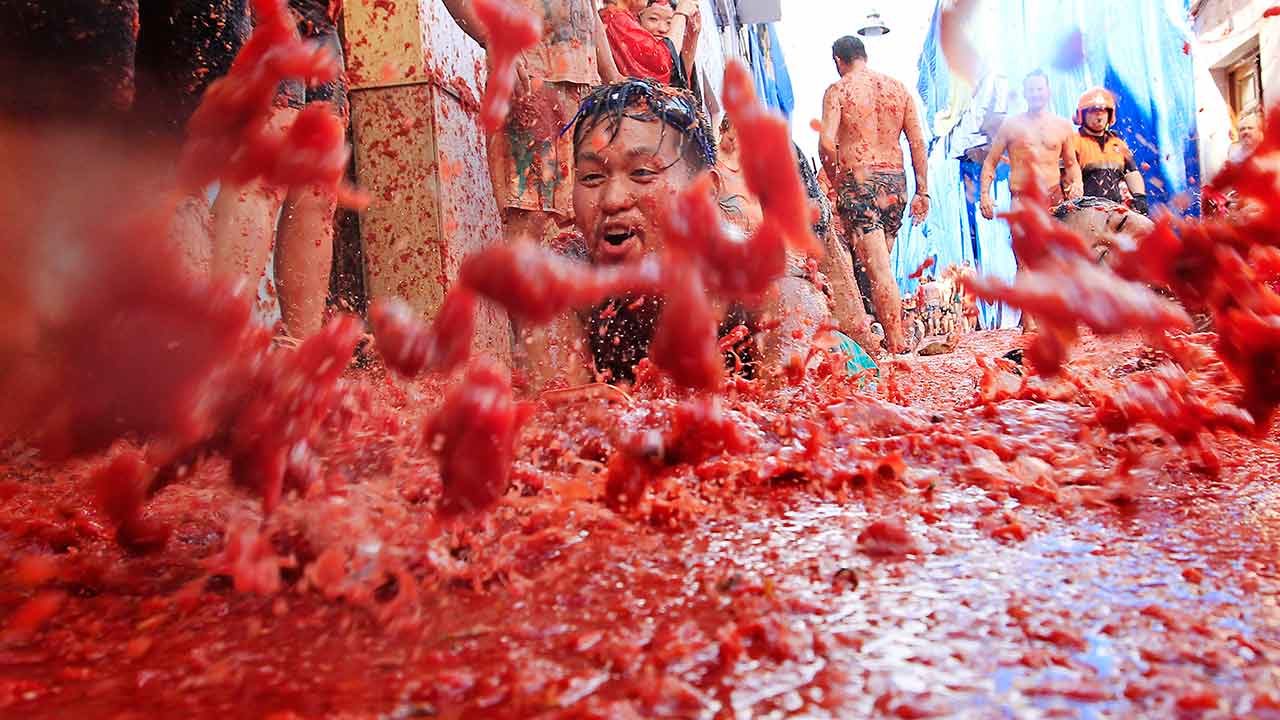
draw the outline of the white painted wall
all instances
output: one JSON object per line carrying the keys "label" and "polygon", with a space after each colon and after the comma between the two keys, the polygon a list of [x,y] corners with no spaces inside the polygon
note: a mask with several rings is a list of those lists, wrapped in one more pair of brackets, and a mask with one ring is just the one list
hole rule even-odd
{"label": "white painted wall", "polygon": [[704,84],[702,88],[710,122],[714,125],[721,111],[720,100],[723,81],[723,73],[727,58],[736,54],[736,38],[731,26],[722,32],[717,26],[713,0],[700,0],[701,13],[703,25],[695,55],[695,65],[698,74]]}
{"label": "white painted wall", "polygon": [[1204,178],[1212,178],[1225,162],[1232,139],[1233,129],[1225,71],[1254,47],[1259,47],[1262,64],[1263,97],[1268,107],[1273,108],[1280,102],[1280,17],[1263,18],[1262,13],[1276,3],[1272,0],[1204,0],[1193,4],[1193,27],[1196,36],[1192,46],[1198,119],[1199,157]]}

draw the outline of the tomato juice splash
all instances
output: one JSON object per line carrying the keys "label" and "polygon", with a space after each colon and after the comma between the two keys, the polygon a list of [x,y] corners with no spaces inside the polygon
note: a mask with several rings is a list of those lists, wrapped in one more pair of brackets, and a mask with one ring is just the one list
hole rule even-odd
{"label": "tomato juice splash", "polygon": [[794,159],[788,126],[784,118],[770,110],[756,97],[750,72],[742,62],[735,60],[726,65],[724,80],[724,101],[726,114],[731,118],[740,138],[739,143],[754,150],[742,156],[742,172],[748,188],[758,200],[765,214],[765,225],[774,226],[769,230],[761,229],[757,234],[762,236],[752,244],[762,244],[776,232],[794,250],[816,256],[823,255],[822,245],[812,233],[813,213]]}
{"label": "tomato juice splash", "polygon": [[[1274,406],[1274,299],[1252,262],[1276,236],[1274,210],[1238,227],[1165,220],[1159,229],[1110,271],[1084,262],[1085,245],[1028,210],[1014,231],[1034,286],[976,283],[1051,320],[1034,373],[994,357],[1015,341],[1003,334],[970,337],[974,354],[902,363],[885,382],[888,403],[827,361],[781,389],[725,375],[706,289],[744,298],[767,287],[788,247],[805,246],[807,211],[778,162],[795,172],[788,140],[734,87],[737,126],[762,128],[758,174],[769,229],[744,240],[721,233],[700,194],[682,194],[666,224],[689,239],[677,253],[623,268],[595,269],[529,246],[502,246],[467,259],[434,324],[421,323],[389,300],[370,314],[385,367],[349,368],[362,328],[354,318],[340,318],[294,351],[274,349],[234,289],[186,279],[165,243],[164,214],[130,213],[100,228],[109,208],[149,207],[118,174],[145,170],[83,144],[37,143],[13,157],[20,167],[89,165],[94,182],[72,191],[33,171],[35,186],[0,194],[17,231],[0,240],[6,255],[2,339],[3,429],[44,452],[37,457],[17,443],[0,454],[5,625],[0,657],[0,707],[35,717],[154,711],[162,715],[337,714],[638,717],[789,713],[915,716],[1066,702],[1154,717],[1226,704],[1245,712],[1274,710],[1275,619],[1240,599],[1275,594],[1274,546],[1258,510],[1276,499],[1256,482],[1278,472],[1273,455],[1234,435],[1248,429],[1275,443],[1264,419]],[[476,296],[536,322],[625,289],[665,290],[670,296],[653,354],[627,393],[570,395],[521,405],[504,370],[476,362],[451,386],[443,376],[466,365]],[[1147,289],[1153,283],[1214,310],[1217,337],[1165,336],[1170,363],[1135,363],[1136,341],[1098,336],[1140,326],[1156,333],[1184,326],[1185,314]],[[1225,179],[1266,201],[1266,170],[1248,162]],[[1188,574],[1228,599],[1187,588]],[[1198,448],[1200,457],[1182,457],[1169,441]],[[990,679],[1014,676],[1008,691]]]}
{"label": "tomato juice splash", "polygon": [[[269,513],[287,486],[304,488],[317,478],[308,441],[340,400],[339,380],[363,329],[353,317],[338,318],[291,354],[269,352],[269,336],[251,322],[249,299],[243,290],[191,275],[174,250],[170,227],[179,194],[201,191],[212,180],[240,183],[257,178],[285,187],[317,185],[355,196],[340,187],[349,155],[340,121],[318,105],[303,111],[285,134],[271,135],[267,125],[279,83],[288,78],[320,83],[337,73],[336,59],[320,46],[302,42],[284,0],[255,1],[257,26],[227,76],[212,83],[190,121],[174,192],[150,195],[167,170],[146,154],[89,133],[57,129],[44,133],[6,127],[3,142],[15,151],[6,154],[35,186],[12,192],[11,236],[14,281],[2,302],[6,314],[25,319],[0,342],[12,401],[0,416],[3,436],[23,438],[50,458],[91,456],[126,438],[144,444],[144,455],[119,456],[96,474],[97,499],[124,544],[143,549],[163,542],[165,531],[141,520],[143,502],[206,453],[215,452],[231,460],[235,479],[258,494]],[[54,226],[64,228],[57,255],[19,248],[18,237],[46,238]],[[76,182],[60,185],[55,168],[74,166]]]}
{"label": "tomato juice splash", "polygon": [[[430,403],[406,399],[375,370],[349,371],[355,414],[318,448],[330,473],[307,493],[287,493],[271,516],[260,519],[225,481],[226,465],[207,461],[153,500],[150,519],[177,529],[166,548],[146,557],[123,556],[110,537],[59,513],[92,489],[63,470],[6,456],[6,465],[39,480],[19,488],[3,511],[18,554],[59,560],[25,563],[28,588],[0,603],[30,603],[13,622],[26,662],[0,675],[24,689],[9,708],[38,717],[66,714],[92,701],[123,710],[132,701],[204,718],[225,702],[252,655],[271,653],[278,668],[258,677],[270,691],[239,700],[250,712],[449,712],[518,718],[555,691],[559,716],[695,714],[730,705],[768,713],[781,700],[746,693],[768,677],[796,691],[810,712],[868,713],[872,704],[943,713],[1010,700],[978,679],[1003,668],[1043,702],[1100,695],[1141,716],[1207,687],[1234,702],[1266,703],[1265,659],[1276,648],[1273,624],[1238,603],[1214,604],[1183,596],[1182,571],[1203,569],[1202,583],[1225,592],[1273,589],[1274,580],[1238,569],[1265,558],[1267,542],[1236,537],[1234,512],[1262,499],[1254,494],[1195,505],[1196,516],[1180,520],[1177,507],[1206,482],[1140,426],[1100,427],[1087,394],[967,400],[953,380],[976,374],[964,351],[914,366],[902,381],[908,406],[891,405],[830,374],[776,394],[742,383],[719,395],[682,393],[663,374],[641,375],[628,403],[596,398],[531,407],[508,465],[512,489],[478,521],[434,530],[444,492],[426,431],[433,423]],[[1137,344],[1107,345],[1090,336],[1065,371],[1091,391],[1110,396],[1143,372],[1111,377]],[[120,697],[94,688],[140,671],[174,679]],[[888,681],[907,669],[964,687],[921,693]],[[1099,675],[1078,664],[1095,642],[1115,649],[1115,674]],[[974,353],[994,354],[1014,337],[972,335]],[[1000,660],[944,660],[978,641]],[[1223,445],[1223,473],[1249,456],[1246,444]],[[885,649],[914,627],[913,661]],[[1179,659],[1182,647],[1195,648],[1206,664]],[[102,652],[125,667],[86,662]],[[449,394],[428,377],[422,392]],[[178,691],[180,677],[199,678],[199,685]],[[1236,653],[1244,641],[1261,654]]]}
{"label": "tomato juice splash", "polygon": [[920,279],[926,271],[933,267],[935,263],[935,258],[931,256],[932,257],[926,258],[908,277],[911,279]]}
{"label": "tomato juice splash", "polygon": [[[724,76],[733,96],[729,111],[738,121],[741,134],[760,147],[762,160],[744,171],[748,183],[760,196],[766,222],[745,241],[728,235],[713,196],[710,178],[705,175],[676,197],[662,221],[672,237],[667,251],[658,259],[646,258],[616,267],[594,267],[560,257],[554,251],[526,243],[490,247],[465,259],[434,330],[408,322],[402,312],[387,304],[375,308],[373,322],[379,332],[379,346],[395,368],[411,376],[429,368],[432,349],[446,343],[462,348],[472,327],[465,322],[466,304],[452,298],[474,294],[495,301],[512,317],[530,325],[545,324],[566,312],[596,305],[610,297],[662,290],[666,302],[657,321],[650,349],[651,363],[669,373],[678,386],[714,391],[723,383],[724,367],[716,333],[717,323],[707,292],[729,299],[759,299],[786,270],[786,246],[817,247],[810,225],[808,199],[793,161],[785,121],[763,107],[752,91],[745,68],[733,63]],[[491,440],[497,444],[484,456],[498,459],[509,454],[503,446],[518,424],[512,404],[503,401],[509,412],[496,411],[490,419]],[[464,465],[454,462],[443,468],[446,489],[467,488],[472,481],[452,475]],[[508,380],[489,377],[481,394],[511,392]],[[435,432],[446,438],[464,436],[440,421]],[[456,361],[433,368],[447,371],[463,359],[461,352],[448,355]],[[480,491],[478,496],[495,502],[502,492]],[[461,394],[454,401],[464,404]]]}
{"label": "tomato juice splash", "polygon": [[[1115,261],[1103,266],[1088,260],[1088,240],[1052,220],[1039,197],[1024,198],[1008,215],[1015,251],[1025,269],[1012,284],[981,278],[966,279],[967,288],[988,299],[1005,301],[1032,313],[1043,326],[1028,350],[1037,370],[1051,376],[1061,367],[1081,324],[1102,335],[1140,330],[1157,346],[1170,351],[1179,347],[1175,334],[1190,331],[1190,317],[1173,301],[1157,294],[1153,288],[1162,288],[1185,307],[1209,310],[1217,331],[1213,351],[1242,387],[1233,403],[1252,420],[1256,433],[1265,431],[1280,400],[1280,383],[1274,370],[1280,349],[1280,297],[1269,285],[1268,261],[1280,227],[1280,217],[1268,201],[1274,196],[1277,175],[1271,163],[1280,146],[1272,137],[1241,163],[1228,164],[1215,182],[1221,187],[1233,187],[1245,203],[1256,204],[1259,210],[1230,219],[1217,218],[1200,221],[1175,218],[1167,212],[1157,221],[1155,229],[1131,246],[1117,245]],[[1205,418],[1212,424],[1221,424],[1220,410],[1207,414],[1194,404],[1178,411],[1179,418]],[[1147,417],[1168,419],[1170,410],[1155,408]],[[1280,131],[1280,114],[1271,113],[1269,130]],[[1239,430],[1237,413],[1224,425]],[[1165,402],[1186,396],[1164,394]]]}
{"label": "tomato juice splash", "polygon": [[539,43],[543,37],[542,19],[520,4],[509,0],[475,0],[474,5],[477,18],[485,29],[488,73],[480,114],[482,126],[487,133],[497,132],[505,121],[511,106],[511,97],[518,79],[516,63],[521,53]]}

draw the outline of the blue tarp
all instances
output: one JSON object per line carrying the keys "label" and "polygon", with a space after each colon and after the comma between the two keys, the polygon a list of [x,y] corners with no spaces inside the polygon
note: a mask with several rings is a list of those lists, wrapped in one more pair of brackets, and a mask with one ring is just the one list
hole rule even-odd
{"label": "blue tarp", "polygon": [[[757,93],[766,105],[779,111],[789,119],[795,105],[792,85],[775,25],[774,23],[752,25],[748,32],[753,60],[751,64]],[[764,51],[767,43],[769,52]]]}
{"label": "blue tarp", "polygon": [[[1099,0],[981,0],[985,10],[975,22],[997,23],[999,27],[981,27],[984,38],[998,38],[998,42],[977,42],[988,71],[1004,74],[1018,96],[1010,106],[1011,114],[1026,110],[1020,96],[1022,77],[1040,67],[1049,74],[1054,112],[1070,119],[1079,95],[1090,86],[1103,85],[1116,94],[1119,102],[1118,133],[1127,140],[1144,172],[1151,204],[1166,203],[1174,196],[1195,188],[1191,179],[1199,176],[1195,135],[1196,112],[1191,58],[1182,51],[1190,32],[1186,25],[1186,0],[1145,0],[1141,2],[1103,2]],[[1007,225],[1001,220],[989,221],[976,212],[978,177],[973,163],[953,158],[944,136],[930,142],[929,166],[931,213],[922,227],[906,222],[893,251],[893,264],[902,292],[913,292],[917,283],[906,277],[931,256],[939,269],[967,261],[983,273],[1011,279],[1016,270]],[[940,48],[940,14],[937,9],[919,61],[919,92],[924,104],[926,135],[932,133],[936,117],[953,104],[953,75]],[[1078,30],[1083,36],[1084,59],[1078,66],[1065,69],[1052,67],[1066,37]],[[983,327],[1007,327],[1017,323],[1017,312],[1007,308],[982,306],[980,316]],[[1007,170],[1002,170],[995,189],[998,209],[1008,208]],[[1194,203],[1188,212],[1199,212]]]}

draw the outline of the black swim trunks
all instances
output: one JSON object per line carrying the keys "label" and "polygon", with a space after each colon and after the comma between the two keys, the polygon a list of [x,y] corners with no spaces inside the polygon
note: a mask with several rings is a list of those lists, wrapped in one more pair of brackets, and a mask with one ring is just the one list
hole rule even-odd
{"label": "black swim trunks", "polygon": [[[330,15],[330,0],[290,0],[289,7],[297,20],[299,33],[304,39],[318,42],[328,47],[338,60],[341,68],[345,67],[341,42],[334,17]],[[285,81],[281,86],[277,104],[299,109],[311,102],[330,102],[335,112],[346,121],[349,117],[348,82],[343,68],[336,79],[320,85],[308,87],[302,81]]]}
{"label": "black swim trunks", "polygon": [[837,189],[837,210],[848,228],[855,229],[864,234],[882,228],[887,238],[895,238],[901,226],[907,202],[905,175],[900,171],[867,173],[860,178],[850,174]]}

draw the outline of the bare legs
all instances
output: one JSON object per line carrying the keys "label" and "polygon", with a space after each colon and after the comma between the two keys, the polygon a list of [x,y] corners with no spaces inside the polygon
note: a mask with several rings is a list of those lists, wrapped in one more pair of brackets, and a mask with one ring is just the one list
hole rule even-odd
{"label": "bare legs", "polygon": [[[242,277],[254,287],[265,270],[279,223],[274,266],[282,317],[287,332],[294,337],[306,337],[320,329],[328,290],[333,248],[333,221],[337,203],[332,194],[313,188],[296,188],[286,197],[281,189],[254,182],[242,187],[223,187],[213,205],[211,272],[216,276]],[[277,111],[272,123],[279,128],[287,127],[296,115],[297,110],[286,108]]]}
{"label": "bare legs", "polygon": [[204,278],[208,276],[211,262],[210,251],[210,207],[205,195],[193,195],[182,200],[176,208],[170,230],[174,242],[180,249],[189,273],[194,277]]}
{"label": "bare legs", "polygon": [[213,205],[212,239],[213,243],[211,269],[214,277],[242,277],[254,287],[264,272],[275,234],[277,215],[283,201],[283,192],[256,181],[242,187],[222,187]]}
{"label": "bare legs", "polygon": [[[513,330],[518,343],[517,357],[523,356],[526,375],[532,388],[541,389],[558,377],[568,380],[571,384],[589,381],[585,365],[575,349],[583,338],[581,325],[567,318],[560,318],[542,327],[522,327],[512,322]],[[552,216],[548,213],[515,208],[505,208],[503,221],[505,241],[509,243],[521,242],[543,244],[553,224]]]}
{"label": "bare legs", "polygon": [[880,354],[880,340],[871,330],[870,320],[865,311],[854,269],[850,251],[834,232],[829,232],[824,242],[826,251],[819,265],[819,269],[827,278],[832,290],[833,313],[841,330],[861,346],[869,355],[876,356]]}
{"label": "bare legs", "polygon": [[872,287],[872,301],[885,334],[886,344],[890,353],[901,353],[907,350],[902,324],[902,311],[901,300],[890,262],[891,243],[886,240],[883,228],[877,228],[865,234],[846,225],[848,236],[853,239],[860,259],[867,271]]}
{"label": "bare legs", "polygon": [[333,254],[335,199],[332,193],[313,188],[300,188],[290,194],[281,218],[275,257],[275,276],[283,322],[291,336],[307,337],[319,330],[323,320]]}

